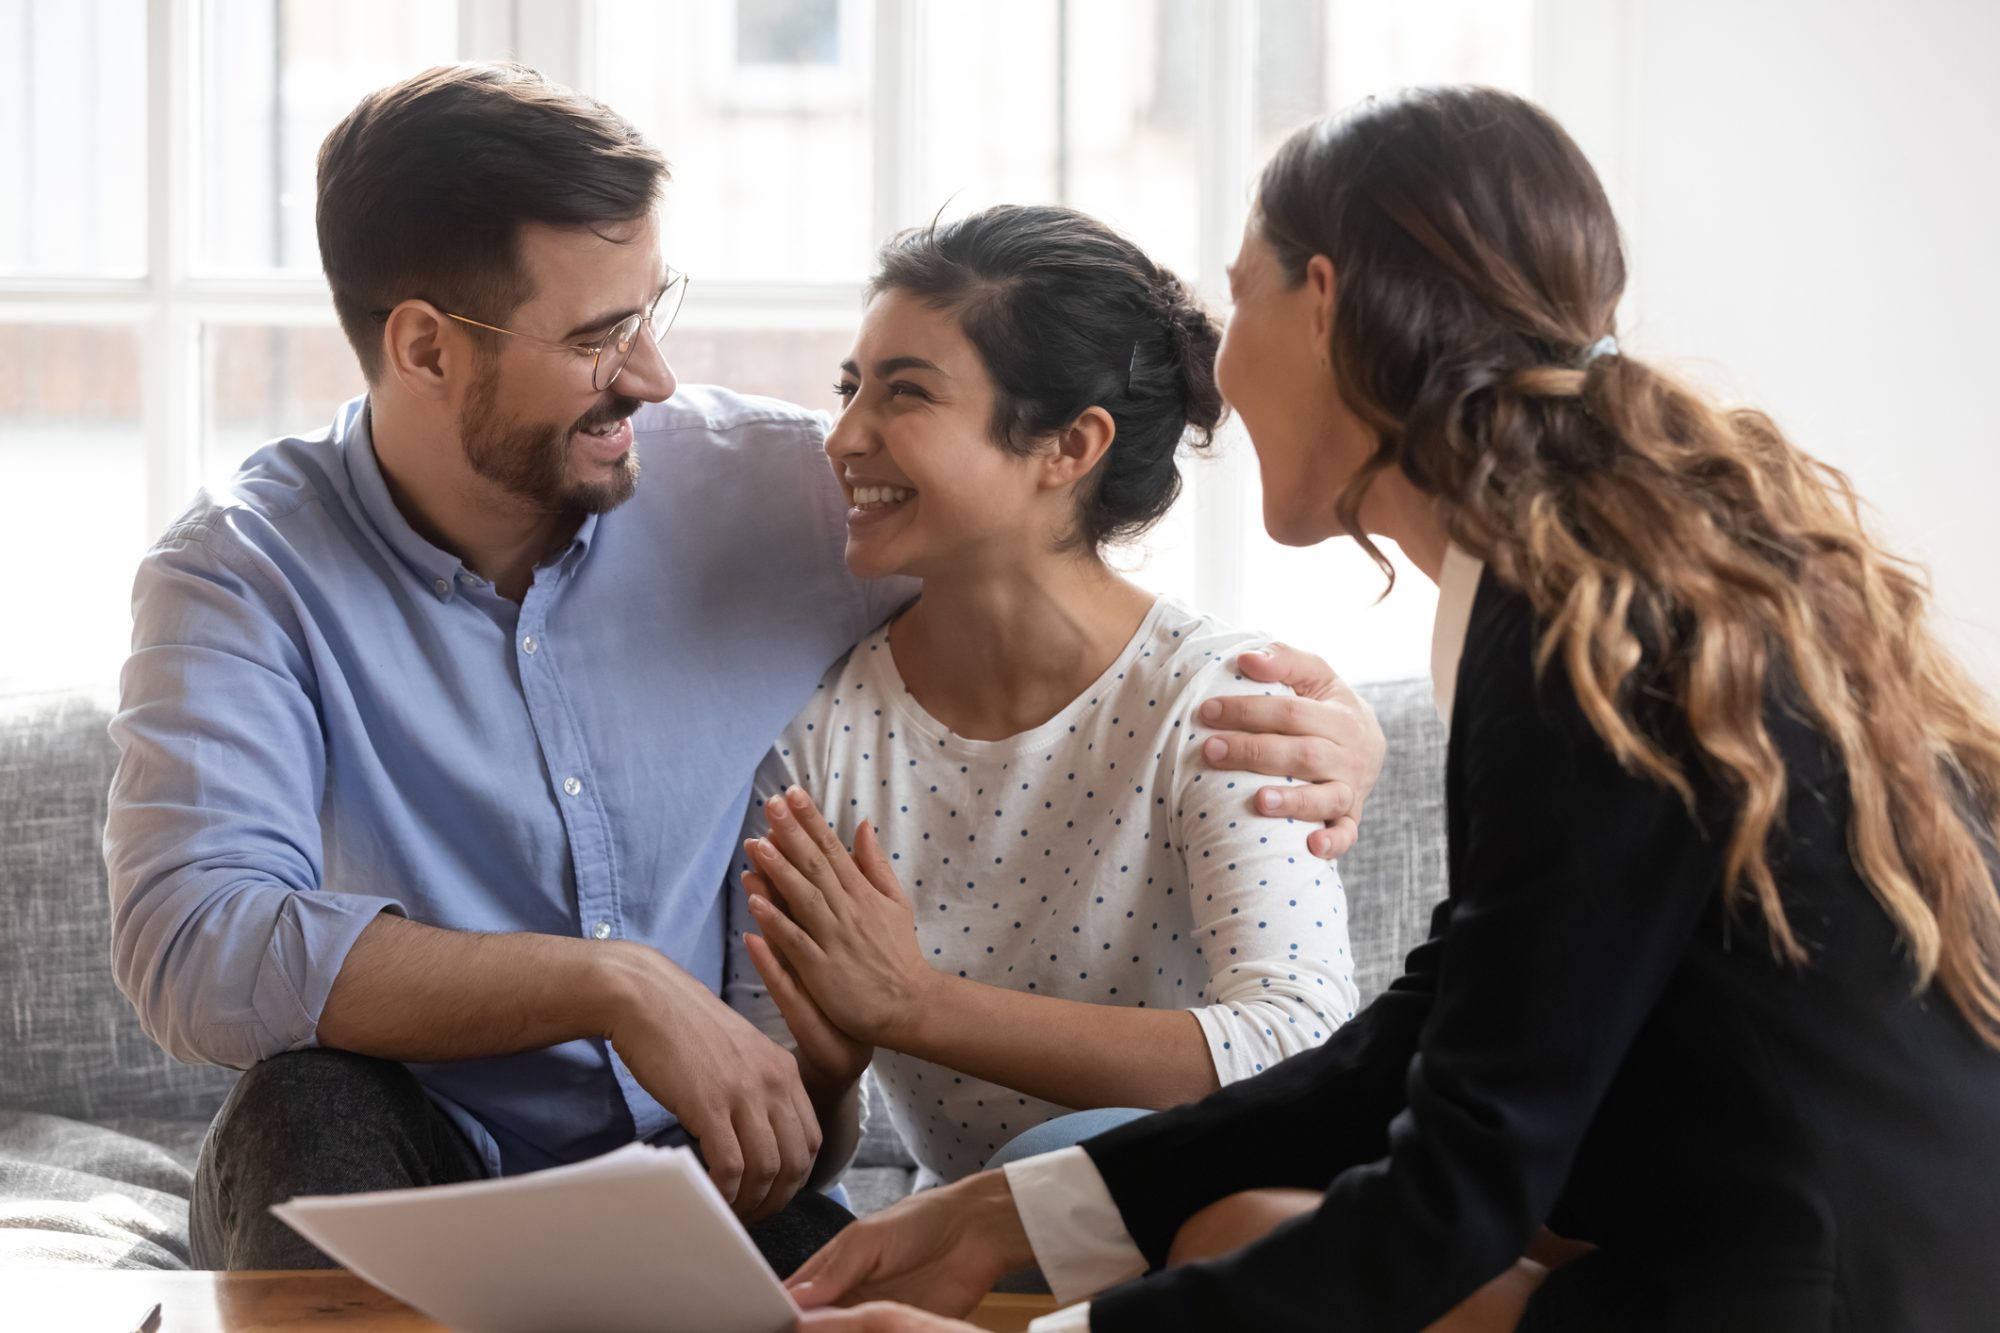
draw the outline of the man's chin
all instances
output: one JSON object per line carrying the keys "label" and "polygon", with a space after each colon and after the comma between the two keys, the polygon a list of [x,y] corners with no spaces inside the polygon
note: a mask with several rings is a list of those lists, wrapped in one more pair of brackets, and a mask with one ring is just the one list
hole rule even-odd
{"label": "man's chin", "polygon": [[635,453],[629,451],[609,463],[594,465],[587,470],[598,475],[589,480],[575,480],[570,488],[565,508],[584,514],[599,514],[608,512],[630,499],[635,492],[640,471],[640,463]]}

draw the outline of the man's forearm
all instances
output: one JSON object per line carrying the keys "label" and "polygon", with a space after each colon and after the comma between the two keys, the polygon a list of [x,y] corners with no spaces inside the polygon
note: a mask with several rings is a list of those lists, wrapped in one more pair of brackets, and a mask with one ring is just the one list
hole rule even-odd
{"label": "man's forearm", "polygon": [[527,933],[483,934],[440,929],[385,914],[374,919],[357,939],[338,973],[318,1022],[317,1037],[320,1045],[405,1062],[440,1062],[503,1055],[606,1034],[612,1015],[641,964],[633,946]]}

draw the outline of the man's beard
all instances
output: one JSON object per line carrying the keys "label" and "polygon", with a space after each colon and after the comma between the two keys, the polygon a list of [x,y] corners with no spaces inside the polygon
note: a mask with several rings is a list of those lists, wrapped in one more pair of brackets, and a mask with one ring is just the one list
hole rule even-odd
{"label": "man's beard", "polygon": [[588,414],[567,427],[502,419],[498,410],[498,359],[482,368],[467,397],[459,427],[463,453],[474,472],[540,512],[574,516],[608,512],[633,496],[640,468],[636,453],[629,451],[611,467],[611,475],[603,482],[578,482],[570,479],[571,432],[601,426],[631,415],[642,405],[640,401],[611,394]]}

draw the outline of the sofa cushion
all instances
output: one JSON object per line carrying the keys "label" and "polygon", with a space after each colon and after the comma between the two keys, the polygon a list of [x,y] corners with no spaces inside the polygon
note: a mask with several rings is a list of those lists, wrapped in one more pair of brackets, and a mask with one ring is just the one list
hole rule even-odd
{"label": "sofa cushion", "polygon": [[1447,734],[1438,716],[1428,679],[1358,685],[1357,692],[1374,708],[1387,740],[1387,760],[1365,808],[1356,845],[1338,864],[1348,901],[1351,944],[1362,1005],[1371,1001],[1401,972],[1404,956],[1427,936],[1431,909],[1446,894],[1447,876],[1444,769]]}
{"label": "sofa cushion", "polygon": [[[105,731],[110,715],[104,702],[73,693],[0,698],[0,810],[7,811],[8,836],[0,840],[0,1108],[129,1126],[142,1139],[171,1145],[171,1155],[189,1168],[201,1133],[235,1077],[234,1071],[185,1066],[168,1058],[148,1039],[110,977],[108,904],[101,848],[105,800],[116,755]],[[1341,862],[1357,978],[1365,1004],[1397,974],[1404,955],[1423,939],[1431,906],[1443,892],[1446,874],[1443,802],[1444,729],[1435,715],[1428,681],[1363,684],[1358,691],[1375,708],[1388,741],[1388,760],[1366,810],[1358,845]],[[880,1111],[871,1116],[855,1161],[856,1173],[882,1171],[883,1190],[906,1178],[911,1160]]]}
{"label": "sofa cushion", "polygon": [[41,1112],[90,1121],[132,1116],[201,1121],[210,1119],[236,1075],[232,1071],[183,1065],[167,1056],[148,1038],[111,977],[108,897],[101,837],[115,751],[106,731],[110,710],[99,700],[73,693],[0,697],[0,894],[0,1108]]}
{"label": "sofa cushion", "polygon": [[112,1268],[185,1269],[188,1265],[187,1211],[192,1181],[191,1164],[156,1144],[102,1127],[46,1115],[0,1111],[0,1270],[11,1264],[76,1264]]}

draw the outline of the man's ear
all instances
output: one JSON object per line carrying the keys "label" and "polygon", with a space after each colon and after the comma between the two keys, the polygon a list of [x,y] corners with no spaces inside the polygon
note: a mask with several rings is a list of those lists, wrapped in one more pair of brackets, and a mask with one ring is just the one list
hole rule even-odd
{"label": "man's ear", "polygon": [[1331,342],[1336,296],[1336,275],[1330,259],[1323,255],[1314,255],[1309,259],[1305,274],[1305,285],[1311,298],[1309,305],[1312,337],[1322,368],[1331,369]]}
{"label": "man's ear", "polygon": [[1046,461],[1045,480],[1053,488],[1077,483],[1093,470],[1111,446],[1116,434],[1115,422],[1107,411],[1099,406],[1091,406],[1055,437],[1056,448]]}
{"label": "man's ear", "polygon": [[452,380],[465,378],[470,370],[471,342],[443,313],[426,301],[411,299],[398,304],[385,319],[382,338],[382,373],[417,399],[436,400],[448,397]]}

